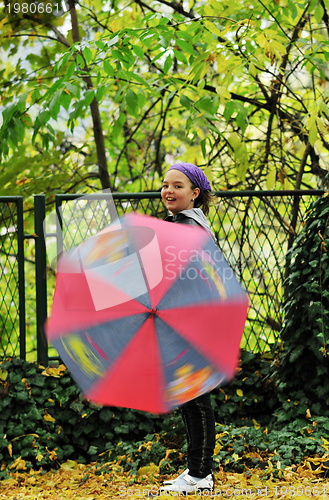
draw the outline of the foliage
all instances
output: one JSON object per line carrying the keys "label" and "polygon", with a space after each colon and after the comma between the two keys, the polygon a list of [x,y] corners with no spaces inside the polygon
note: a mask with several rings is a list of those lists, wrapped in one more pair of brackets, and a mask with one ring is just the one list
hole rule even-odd
{"label": "foliage", "polygon": [[241,351],[241,356],[240,365],[236,374],[232,382],[228,385],[220,388],[212,393],[213,404],[215,411],[216,421],[224,424],[230,422],[237,426],[250,425],[254,419],[266,426],[269,422],[272,414],[278,403],[275,388],[275,379],[273,379],[273,359],[270,353],[266,353],[262,356],[246,351]]}
{"label": "foliage", "polygon": [[[92,500],[96,498],[100,500],[126,498],[136,499],[156,496],[163,480],[167,478],[158,472],[158,467],[154,464],[142,470],[140,474],[133,478],[128,472],[124,472],[116,462],[108,462],[105,466],[95,463],[85,465],[69,460],[61,465],[59,469],[46,472],[41,469],[28,471],[10,470],[10,476],[2,482],[2,498],[23,498],[27,500],[34,500],[39,497],[46,498],[59,497],[63,500],[83,499]],[[244,473],[225,472],[221,469],[215,473],[215,489],[214,496],[232,497],[232,495],[239,500],[252,497],[256,500],[287,497],[318,498],[325,497],[328,491],[328,482],[323,473],[326,469],[324,463],[310,459],[299,465],[276,471],[268,464],[263,468],[248,470]],[[192,495],[197,500],[201,500],[206,495],[204,493]],[[159,499],[172,498],[167,495],[160,495]]]}
{"label": "foliage", "polygon": [[158,189],[166,163],[178,158],[203,165],[216,186],[221,189],[241,188],[306,187],[324,179],[328,152],[327,62],[329,57],[327,24],[329,0],[313,0],[297,3],[292,0],[246,2],[193,1],[189,2],[145,1],[135,0],[130,3],[86,0],[69,2],[70,10],[57,16],[54,2],[50,0],[48,12],[24,12],[23,2],[6,1],[0,13],[1,33],[0,37],[4,63],[0,67],[3,112],[0,133],[0,149],[3,160],[0,176],[4,194],[43,192],[58,190],[113,188],[120,191],[128,189],[134,191]]}
{"label": "foliage", "polygon": [[304,227],[296,239],[291,252],[291,266],[288,281],[287,297],[284,308],[285,322],[281,333],[282,343],[277,362],[277,371],[274,375],[277,379],[279,399],[282,405],[276,416],[279,422],[290,422],[295,418],[313,414],[329,416],[329,389],[328,378],[329,374],[327,352],[329,340],[329,328],[328,324],[329,314],[328,288],[329,282],[328,259],[329,238],[328,223],[329,217],[328,196],[323,196],[312,204]]}
{"label": "foliage", "polygon": [[154,428],[155,416],[151,415],[147,420],[142,412],[119,409],[96,407],[79,396],[79,391],[64,366],[45,368],[35,363],[29,363],[19,359],[12,359],[1,364],[0,379],[2,387],[0,397],[0,460],[14,461],[21,457],[29,467],[52,465],[69,458],[78,459],[83,462],[90,461],[111,447],[114,442],[126,439],[128,435],[134,440],[138,441]]}
{"label": "foliage", "polygon": [[[13,461],[20,457],[25,460],[28,467],[48,466],[66,459],[78,459],[84,462],[94,460],[101,454],[116,447],[116,453],[122,456],[126,441],[140,442],[146,435],[164,432],[166,436],[166,443],[171,443],[170,447],[182,446],[183,424],[179,412],[158,416],[144,413],[139,411],[120,408],[98,407],[83,399],[79,394],[79,390],[64,366],[45,368],[41,365],[13,358],[1,364],[0,377],[0,435],[3,436],[0,442],[0,460]],[[248,416],[250,422],[252,417],[262,418],[265,406],[263,401],[261,416],[257,410],[255,399],[260,398],[263,390],[260,372],[253,377],[253,370],[257,365],[256,356],[249,355],[249,366],[242,377],[241,370],[237,375],[235,385],[214,392],[213,401],[216,408],[216,418],[225,421],[229,415],[230,421],[241,422],[241,415]],[[154,455],[156,447],[164,450],[162,441],[151,450]],[[269,366],[268,360],[260,364]],[[121,451],[118,442],[123,442]],[[254,384],[258,378],[258,387]],[[136,464],[140,463],[141,454]]]}
{"label": "foliage", "polygon": [[[32,486],[34,498],[39,488],[48,494],[60,492],[61,498],[74,498],[76,492],[95,495],[120,494],[128,488],[139,489],[151,484],[157,489],[166,475],[172,476],[185,467],[187,445],[181,419],[177,413],[158,417],[129,409],[97,407],[79,396],[78,390],[64,366],[45,368],[35,363],[28,363],[18,359],[11,359],[1,364],[0,377],[1,382],[0,399],[0,449],[2,492],[10,496],[18,486],[27,499]],[[251,488],[256,492],[258,488],[264,488],[262,498],[281,488],[296,488],[299,480],[306,487],[305,481],[317,478],[317,483],[324,477],[329,457],[329,417],[300,418],[292,422],[281,424],[274,420],[261,424],[255,418],[247,420],[241,425],[237,425],[240,415],[230,411],[221,410],[237,396],[241,399],[255,391],[261,394],[263,381],[269,376],[270,360],[263,358],[254,374],[257,361],[255,355],[250,355],[243,365],[250,371],[239,371],[233,385],[225,388],[227,399],[217,409],[226,422],[216,424],[216,443],[214,456],[216,487]],[[249,407],[248,400],[242,399],[243,403],[240,407],[244,414],[256,410]],[[265,406],[266,399],[260,403]]]}
{"label": "foliage", "polygon": [[328,441],[324,436],[328,437],[329,429],[329,419],[324,417],[318,417],[311,421],[303,419],[298,419],[292,422],[286,423],[283,427],[275,425],[263,427],[254,419],[254,425],[239,428],[227,425],[217,426],[217,437],[215,453],[215,461],[222,465],[225,470],[243,471],[248,467],[258,467],[265,463],[271,464],[274,470],[278,471],[294,464],[299,465],[306,457],[326,455],[328,461]]}
{"label": "foliage", "polygon": [[[179,411],[160,416],[122,408],[98,407],[82,398],[76,385],[63,365],[45,368],[35,363],[29,363],[19,359],[11,359],[1,364],[0,379],[2,388],[0,392],[0,460],[8,464],[23,464],[26,469],[41,467],[45,468],[54,467],[67,460],[78,460],[81,464],[96,460],[101,463],[114,460],[124,469],[134,473],[151,462],[160,464],[160,470],[168,473],[184,464],[186,448],[185,434]],[[286,429],[291,435],[292,442],[297,443],[303,433],[314,436],[318,444],[312,448],[310,439],[306,442],[301,441],[291,456],[285,455],[279,446],[282,430],[265,431],[265,425],[270,429],[272,425],[268,416],[274,403],[273,384],[270,379],[270,360],[265,358],[258,362],[256,356],[244,354],[244,370],[239,371],[233,383],[213,393],[213,399],[216,415],[218,430],[216,454],[224,467],[238,470],[248,457],[246,453],[257,451],[278,452],[270,455],[286,465],[309,452],[319,453],[322,443],[319,439],[320,435],[327,434],[328,419],[319,419],[312,425],[300,420]]]}

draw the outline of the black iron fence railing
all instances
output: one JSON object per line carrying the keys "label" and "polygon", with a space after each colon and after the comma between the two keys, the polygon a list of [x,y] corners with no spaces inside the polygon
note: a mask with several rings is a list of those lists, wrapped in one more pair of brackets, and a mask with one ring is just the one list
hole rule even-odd
{"label": "black iron fence railing", "polygon": [[[146,193],[97,193],[89,195],[57,195],[52,213],[46,212],[44,195],[34,196],[34,233],[23,235],[23,203],[20,197],[0,197],[0,274],[0,359],[11,356],[33,359],[46,363],[49,357],[56,354],[48,347],[43,331],[43,326],[51,303],[55,280],[55,274],[51,267],[58,253],[77,244],[107,226],[113,217],[112,196],[119,216],[134,211],[161,218],[167,215],[158,192]],[[289,270],[289,254],[287,250],[304,221],[311,201],[324,194],[323,190],[298,191],[259,191],[221,192],[215,193],[214,202],[208,218],[223,254],[248,292],[250,299],[250,307],[241,348],[262,353],[273,349],[280,340],[280,331],[283,321],[284,280]],[[25,279],[24,274],[24,239],[34,239],[35,249],[30,256],[25,253]]]}

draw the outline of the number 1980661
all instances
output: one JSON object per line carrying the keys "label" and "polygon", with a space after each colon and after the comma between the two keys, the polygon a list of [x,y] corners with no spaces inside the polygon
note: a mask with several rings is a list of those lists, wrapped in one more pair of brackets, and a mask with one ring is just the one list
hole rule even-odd
{"label": "number 1980661", "polygon": [[20,14],[18,13],[27,14],[39,14],[46,13],[55,15],[59,15],[62,11],[62,2],[56,3],[30,2],[28,3],[17,3],[11,4],[13,3],[8,3],[6,7],[9,13]]}
{"label": "number 1980661", "polygon": [[323,497],[326,493],[325,485],[306,486],[302,485],[296,486],[274,486],[275,494],[278,497],[282,497],[282,498],[286,497],[290,498],[295,496],[298,497],[309,497],[323,495]]}

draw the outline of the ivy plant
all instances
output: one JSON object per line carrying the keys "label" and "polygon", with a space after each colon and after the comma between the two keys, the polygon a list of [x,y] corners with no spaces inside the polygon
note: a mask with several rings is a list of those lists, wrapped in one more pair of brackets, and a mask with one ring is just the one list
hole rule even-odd
{"label": "ivy plant", "polygon": [[309,417],[313,414],[329,416],[329,365],[328,361],[329,329],[329,271],[328,262],[329,240],[329,200],[327,194],[311,204],[307,219],[302,230],[296,239],[291,251],[291,259],[289,276],[287,280],[287,297],[284,305],[285,321],[281,334],[282,343],[278,358],[276,374],[278,395],[281,407],[276,414],[278,421],[290,421],[297,416]]}

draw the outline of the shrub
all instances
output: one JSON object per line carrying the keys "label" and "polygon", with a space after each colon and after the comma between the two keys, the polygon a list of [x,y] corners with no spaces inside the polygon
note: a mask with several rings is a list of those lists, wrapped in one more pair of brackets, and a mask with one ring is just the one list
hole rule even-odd
{"label": "shrub", "polygon": [[281,333],[282,345],[278,357],[277,371],[272,375],[277,378],[277,392],[281,407],[275,414],[279,422],[290,422],[299,416],[314,414],[329,416],[329,367],[327,350],[329,341],[329,268],[328,264],[329,236],[328,228],[329,212],[328,196],[322,196],[311,205],[306,222],[301,232],[296,239],[291,252],[291,259],[290,272],[287,282],[287,299],[284,306],[285,318],[284,326]]}

